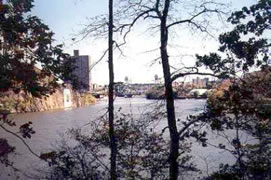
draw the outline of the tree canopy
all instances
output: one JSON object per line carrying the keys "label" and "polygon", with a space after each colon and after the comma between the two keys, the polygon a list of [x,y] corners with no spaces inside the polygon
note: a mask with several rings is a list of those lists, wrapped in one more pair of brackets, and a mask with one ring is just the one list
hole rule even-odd
{"label": "tree canopy", "polygon": [[[222,74],[231,77],[214,91],[208,100],[206,111],[197,117],[201,120],[208,123],[212,129],[222,133],[228,143],[231,147],[225,145],[226,141],[216,146],[222,149],[228,151],[236,158],[236,162],[232,165],[225,164],[221,166],[220,170],[212,175],[210,179],[270,179],[270,129],[270,69],[268,62],[271,44],[267,34],[270,30],[271,26],[271,2],[268,0],[263,0],[250,7],[245,7],[240,11],[234,12],[228,20],[234,27],[232,31],[220,35],[219,40],[221,45],[219,49],[219,53],[212,53],[208,55],[198,56],[197,66],[206,66],[216,74]],[[254,140],[253,142],[247,142],[241,137],[240,133],[244,133]],[[225,135],[227,130],[231,130],[235,134],[231,136]],[[255,72],[255,69],[261,70]]]}
{"label": "tree canopy", "polygon": [[[78,79],[72,75],[72,71],[75,67],[73,64],[74,60],[71,59],[69,55],[63,52],[62,45],[54,45],[53,33],[46,24],[43,23],[38,17],[31,15],[31,9],[33,6],[33,0],[0,0],[0,97],[3,96],[2,92],[12,91],[16,93],[23,91],[26,93],[30,93],[36,97],[41,97],[53,93],[60,84],[59,80],[71,81],[75,88],[80,86]],[[33,152],[24,140],[24,138],[31,138],[31,135],[35,133],[31,126],[31,122],[24,124],[19,127],[19,133],[13,132],[6,128],[6,126],[11,127],[16,126],[16,123],[8,119],[8,111],[1,107],[0,112],[0,126],[4,131],[13,135],[22,141],[32,154],[38,157],[40,157]],[[8,166],[12,166],[12,163],[8,160],[8,155],[16,149],[10,145],[6,139],[0,138],[0,162]]]}
{"label": "tree canopy", "polygon": [[22,90],[38,97],[54,92],[54,89],[59,86],[57,81],[61,79],[70,80],[76,80],[71,75],[72,65],[71,67],[72,61],[68,61],[71,57],[62,51],[62,45],[54,45],[53,33],[46,24],[44,24],[38,17],[30,15],[30,11],[33,6],[33,0],[17,1],[19,0],[9,0],[7,1],[0,1],[0,92],[11,90],[18,92]]}
{"label": "tree canopy", "polygon": [[198,60],[197,65],[200,66],[206,66],[215,73],[225,75],[225,74],[232,75],[238,72],[247,72],[253,67],[260,67],[268,65],[269,54],[271,45],[270,39],[268,39],[267,34],[271,29],[271,2],[268,0],[262,0],[256,4],[249,7],[244,7],[241,11],[237,11],[233,13],[227,20],[235,27],[232,31],[224,33],[219,36],[219,40],[220,44],[219,53],[211,53],[208,55],[201,56],[197,56]]}

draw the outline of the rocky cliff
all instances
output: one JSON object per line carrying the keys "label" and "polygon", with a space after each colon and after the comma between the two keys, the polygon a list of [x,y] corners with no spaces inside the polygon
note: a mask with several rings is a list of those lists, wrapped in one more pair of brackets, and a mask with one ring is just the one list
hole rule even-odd
{"label": "rocky cliff", "polygon": [[[60,88],[55,91],[56,92],[51,95],[47,95],[49,96],[41,98],[36,98],[31,95],[24,92],[19,92],[21,93],[16,94],[13,92],[7,92],[3,94],[0,95],[0,103],[1,109],[6,109],[13,113],[34,112],[38,112],[65,108],[64,103],[64,88]],[[96,99],[91,95],[86,93],[81,93],[74,91],[70,88],[68,88],[69,92],[69,101],[71,101],[71,107],[79,107],[84,106],[95,103]]]}

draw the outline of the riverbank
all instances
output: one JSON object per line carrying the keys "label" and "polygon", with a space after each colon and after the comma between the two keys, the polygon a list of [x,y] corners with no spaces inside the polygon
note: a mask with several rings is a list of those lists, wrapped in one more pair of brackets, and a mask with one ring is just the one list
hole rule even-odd
{"label": "riverbank", "polygon": [[53,94],[40,98],[34,97],[30,94],[24,93],[26,92],[21,92],[17,94],[13,92],[8,92],[1,94],[0,99],[0,109],[3,109],[8,111],[11,113],[15,113],[38,112],[42,112],[51,110],[55,110],[67,108],[76,108],[85,106],[96,103],[96,98],[90,94],[88,93],[80,93],[71,89],[72,88],[58,88]]}
{"label": "riverbank", "polygon": [[[181,91],[179,91],[175,89],[173,92],[173,98],[176,99],[207,99],[208,94],[210,90],[206,89],[192,89],[189,91],[185,93]],[[165,99],[165,96],[164,89],[160,87],[156,87],[158,88],[153,88],[146,93],[146,98],[149,99],[157,100],[161,99]]]}

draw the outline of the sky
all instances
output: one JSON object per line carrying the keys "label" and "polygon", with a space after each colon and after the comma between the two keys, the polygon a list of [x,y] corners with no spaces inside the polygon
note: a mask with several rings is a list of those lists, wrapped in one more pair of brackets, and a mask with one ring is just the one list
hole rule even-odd
{"label": "sky", "polygon": [[[103,14],[107,13],[107,0],[35,0],[32,14],[38,16],[55,33],[56,44],[64,44],[64,50],[72,55],[74,49],[78,49],[80,51],[80,55],[89,55],[92,63],[98,61],[107,47],[107,41],[105,38],[101,39],[95,39],[90,37],[75,43],[72,39],[77,34],[88,24],[88,18],[94,17]],[[154,76],[156,73],[160,77],[162,77],[162,66],[157,61],[153,61],[159,56],[158,47],[159,49],[159,36],[158,32],[146,32],[144,24],[143,23],[136,25],[137,29],[128,36],[128,42],[122,49],[124,55],[120,55],[119,51],[115,51],[114,60],[115,64],[115,81],[124,81],[126,75],[131,83],[149,83],[154,82]],[[169,51],[171,59],[170,64],[175,67],[181,67],[183,64],[188,65],[192,65],[194,61],[193,55],[197,53],[200,54],[206,54],[217,50],[218,44],[215,39],[196,33],[194,34],[184,29],[174,29],[174,33],[170,36]],[[107,57],[103,61],[93,68],[91,72],[93,83],[104,85],[108,82],[108,72]],[[237,10],[243,7],[256,3],[256,0],[225,0],[222,2],[231,4],[231,10]],[[226,30],[226,26],[222,26],[215,34],[218,34]],[[213,21],[212,24],[216,26],[217,22]]]}

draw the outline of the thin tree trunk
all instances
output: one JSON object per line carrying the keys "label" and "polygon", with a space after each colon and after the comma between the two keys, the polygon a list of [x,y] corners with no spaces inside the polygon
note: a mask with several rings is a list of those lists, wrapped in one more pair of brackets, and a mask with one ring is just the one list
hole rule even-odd
{"label": "thin tree trunk", "polygon": [[109,63],[109,96],[108,94],[109,100],[108,108],[109,114],[109,129],[110,145],[111,153],[110,160],[111,166],[110,171],[111,180],[115,180],[117,179],[116,170],[116,161],[117,149],[115,136],[114,129],[114,77],[113,58],[113,0],[109,0],[109,28],[108,41]]}
{"label": "thin tree trunk", "polygon": [[170,135],[171,142],[170,147],[170,156],[169,158],[170,168],[169,170],[170,180],[177,180],[178,178],[178,159],[177,161],[179,154],[179,137],[176,124],[176,121],[174,105],[174,98],[172,85],[169,61],[167,49],[168,38],[167,21],[168,11],[170,3],[170,1],[166,0],[162,18],[161,19],[160,36],[161,34],[161,45],[160,50],[162,62],[164,78],[165,86],[165,92],[167,108],[167,114],[168,124]]}

